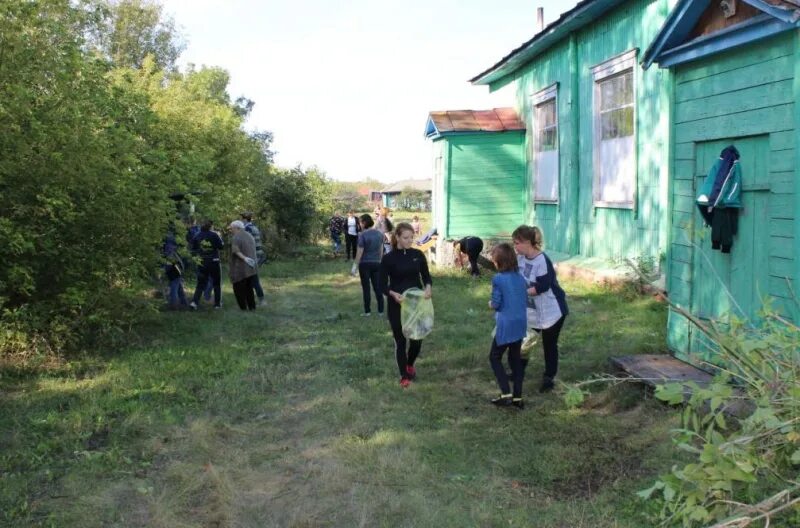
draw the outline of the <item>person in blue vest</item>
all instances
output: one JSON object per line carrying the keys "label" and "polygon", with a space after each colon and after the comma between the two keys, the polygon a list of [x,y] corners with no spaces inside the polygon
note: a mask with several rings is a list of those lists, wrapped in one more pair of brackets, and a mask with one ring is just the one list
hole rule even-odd
{"label": "person in blue vest", "polygon": [[212,220],[206,220],[203,224],[199,233],[193,240],[192,247],[199,261],[198,270],[198,279],[192,302],[190,304],[190,309],[197,310],[200,297],[208,282],[212,282],[214,297],[214,309],[221,308],[221,276],[220,251],[224,245],[223,241],[219,234],[212,230],[213,224]]}
{"label": "person in blue vest", "polygon": [[[490,363],[501,392],[499,396],[490,402],[500,407],[512,407],[523,409],[522,388],[524,376],[524,368],[521,356],[522,341],[527,331],[527,288],[525,280],[518,272],[518,263],[514,249],[507,243],[500,243],[492,249],[491,256],[498,273],[492,278],[492,289],[489,307],[495,311],[496,328],[489,355]],[[508,362],[511,368],[513,383],[513,391],[509,385],[509,378],[502,364],[502,357],[508,350]]]}
{"label": "person in blue vest", "polygon": [[[253,213],[249,212],[242,212],[241,216],[244,226],[245,231],[249,233],[254,239],[256,247],[256,270],[266,262],[266,254],[263,245],[262,237],[260,229],[252,222]],[[263,307],[266,303],[264,293],[258,273],[252,280],[254,284],[255,294],[258,300],[258,304]]]}

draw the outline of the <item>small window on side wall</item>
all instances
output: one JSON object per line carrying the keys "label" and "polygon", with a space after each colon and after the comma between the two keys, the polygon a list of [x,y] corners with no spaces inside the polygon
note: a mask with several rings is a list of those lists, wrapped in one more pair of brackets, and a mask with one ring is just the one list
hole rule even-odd
{"label": "small window on side wall", "polygon": [[531,101],[533,122],[532,175],[533,197],[535,202],[555,203],[559,198],[559,145],[557,99],[557,84],[533,95]]}
{"label": "small window on side wall", "polygon": [[632,50],[592,68],[594,83],[594,95],[593,108],[594,130],[593,150],[594,171],[593,194],[595,206],[606,207],[633,208],[636,188],[636,125],[634,70],[637,50]]}

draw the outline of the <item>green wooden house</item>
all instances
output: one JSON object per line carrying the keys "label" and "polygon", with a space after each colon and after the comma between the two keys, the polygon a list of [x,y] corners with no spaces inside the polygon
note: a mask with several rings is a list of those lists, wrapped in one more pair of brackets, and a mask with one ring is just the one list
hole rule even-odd
{"label": "green wooden house", "polygon": [[586,260],[599,260],[610,263],[623,257],[649,257],[654,260],[663,260],[667,247],[668,225],[668,164],[669,126],[668,119],[670,71],[653,68],[645,72],[639,65],[643,52],[657,34],[675,1],[659,0],[584,0],[470,82],[488,86],[492,92],[513,83],[516,90],[516,108],[527,127],[525,138],[526,167],[522,196],[525,221],[542,227],[548,252]]}
{"label": "green wooden house", "polygon": [[[732,0],[722,3],[705,0],[680,0],[643,57],[645,68],[654,63],[673,72],[673,90],[670,117],[672,139],[669,200],[671,227],[668,257],[668,289],[672,299],[697,317],[725,322],[733,315],[757,322],[759,310],[765,301],[788,318],[800,322],[800,311],[793,297],[800,292],[800,164],[796,161],[800,146],[800,6],[797,1]],[[738,213],[738,228],[729,254],[712,249],[709,235],[695,202],[700,188],[722,149],[731,144],[740,152],[742,210]],[[668,345],[682,360],[714,362],[714,348],[684,317],[673,311],[669,315]]]}
{"label": "green wooden house", "polygon": [[523,222],[525,207],[525,126],[512,108],[497,108],[491,110],[479,111],[467,110],[430,112],[426,123],[425,136],[432,141],[433,154],[432,223],[438,230],[439,240],[456,239],[469,235],[487,238],[507,237],[515,227]]}

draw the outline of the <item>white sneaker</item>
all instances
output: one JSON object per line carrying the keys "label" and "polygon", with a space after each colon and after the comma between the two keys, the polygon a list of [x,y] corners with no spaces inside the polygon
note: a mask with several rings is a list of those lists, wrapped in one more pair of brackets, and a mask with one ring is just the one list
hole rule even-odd
{"label": "white sneaker", "polygon": [[258,302],[258,306],[266,306],[267,304],[267,302],[265,298],[261,298]]}
{"label": "white sneaker", "polygon": [[363,317],[367,317],[371,316],[371,312],[365,312],[367,313],[362,313],[361,316]]}
{"label": "white sneaker", "polygon": [[196,311],[198,308],[197,304],[193,301],[189,304],[190,309],[194,311]]}

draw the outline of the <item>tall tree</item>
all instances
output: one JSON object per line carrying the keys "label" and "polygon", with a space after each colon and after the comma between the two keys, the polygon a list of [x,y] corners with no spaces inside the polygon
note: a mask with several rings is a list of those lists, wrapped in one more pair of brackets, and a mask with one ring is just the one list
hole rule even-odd
{"label": "tall tree", "polygon": [[100,45],[117,67],[141,68],[147,55],[151,55],[159,70],[176,71],[176,60],[185,47],[184,43],[175,26],[174,20],[164,15],[162,5],[152,0],[99,0],[104,2],[108,15],[105,28],[100,37]]}

